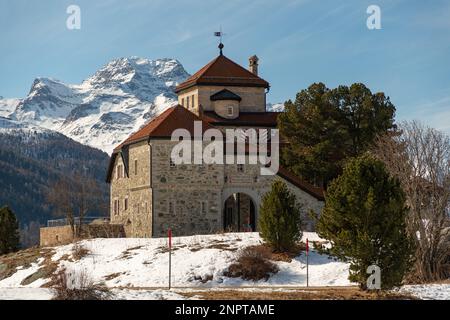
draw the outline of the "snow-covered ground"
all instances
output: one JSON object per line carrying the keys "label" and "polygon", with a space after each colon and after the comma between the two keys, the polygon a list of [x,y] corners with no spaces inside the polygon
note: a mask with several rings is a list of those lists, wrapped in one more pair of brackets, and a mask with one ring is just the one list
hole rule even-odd
{"label": "snow-covered ground", "polygon": [[14,287],[0,287],[0,300],[48,300],[52,299],[54,295],[51,289],[46,288]]}
{"label": "snow-covered ground", "polygon": [[[79,245],[90,251],[86,256],[76,261],[72,257],[73,244],[54,248],[53,261],[58,263],[58,270],[64,269],[71,273],[86,273],[94,283],[102,283],[111,288],[116,288],[114,292],[118,299],[127,298],[177,298],[178,294],[154,289],[165,289],[168,284],[168,270],[169,254],[167,250],[167,239],[96,239],[80,241]],[[303,254],[289,262],[276,262],[281,270],[267,281],[262,280],[254,282],[236,278],[229,278],[222,275],[233,262],[239,250],[245,247],[262,243],[258,233],[227,233],[229,234],[203,235],[173,238],[172,267],[172,286],[178,288],[233,287],[306,286],[306,260]],[[331,286],[349,285],[348,277],[348,265],[317,253],[313,250],[310,255],[310,286]],[[0,281],[0,299],[11,296],[14,292],[28,296],[33,292],[38,293],[35,289],[44,285],[51,279],[39,279],[25,286],[20,285],[23,280],[37,272],[45,262],[42,257],[26,268],[18,268],[17,272],[10,277]],[[310,241],[320,240],[315,233],[305,233],[304,238],[308,237]],[[135,290],[118,290],[132,288],[153,289],[145,292],[139,292]]]}
{"label": "snow-covered ground", "polygon": [[[222,275],[235,259],[236,254],[241,248],[262,243],[258,233],[229,233],[231,234],[208,235],[174,238],[174,250],[172,254],[172,286],[176,287],[259,286],[306,286],[306,261],[304,255],[300,255],[290,262],[276,262],[281,270],[267,281],[250,282],[237,278],[229,278]],[[94,282],[103,282],[109,287],[144,287],[149,288],[166,287],[168,283],[168,264],[167,239],[99,239],[82,241],[81,245],[90,251],[89,255],[79,261],[62,260],[59,267],[76,271],[84,270],[88,271]],[[310,286],[349,285],[348,277],[348,265],[312,251],[309,258],[310,264]],[[73,245],[66,245],[58,248],[53,258],[54,262],[60,259],[65,255],[71,255]],[[305,233],[304,237],[308,237],[312,241],[318,237],[314,234]],[[207,278],[212,280],[204,282]]]}
{"label": "snow-covered ground", "polygon": [[407,285],[402,287],[399,291],[403,293],[408,293],[418,298],[428,300],[450,300],[450,284],[427,284],[423,285]]}
{"label": "snow-covered ground", "polygon": [[[95,239],[82,241],[78,244],[89,251],[87,255],[78,260],[72,258],[73,244],[55,247],[51,261],[58,263],[58,270],[65,270],[72,274],[84,273],[96,284],[102,283],[111,289],[115,299],[186,299],[182,294],[183,290],[198,290],[209,288],[216,290],[235,288],[253,290],[287,290],[306,286],[306,258],[304,254],[299,255],[290,262],[277,261],[279,271],[267,281],[246,281],[240,278],[230,278],[223,275],[229,265],[233,263],[239,250],[248,246],[260,244],[262,241],[257,233],[229,233],[213,235],[201,235],[186,237],[177,237],[173,239],[172,265],[172,291],[167,290],[169,257],[166,238],[152,239]],[[52,291],[43,287],[50,279],[38,279],[27,285],[21,285],[23,280],[37,272],[47,262],[43,257],[26,267],[19,267],[13,275],[0,281],[0,299],[48,299],[52,297]],[[353,285],[348,280],[349,265],[311,250],[309,258],[309,286],[346,286]],[[449,299],[450,285],[431,285],[427,286],[409,286],[402,288],[401,292],[411,293],[421,298]],[[304,232],[303,241],[308,238],[310,242],[322,240],[316,234]]]}

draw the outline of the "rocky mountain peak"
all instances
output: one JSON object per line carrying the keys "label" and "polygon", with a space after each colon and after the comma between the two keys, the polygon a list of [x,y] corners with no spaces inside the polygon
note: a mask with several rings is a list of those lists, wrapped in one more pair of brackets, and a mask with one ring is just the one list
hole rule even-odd
{"label": "rocky mountain peak", "polygon": [[0,100],[0,116],[10,116],[12,120],[18,121],[29,125],[38,126],[59,132],[77,141],[100,149],[109,152],[132,132],[138,129],[149,120],[149,115],[155,116],[176,102],[175,86],[186,79],[189,75],[180,62],[175,59],[166,58],[153,60],[139,57],[124,57],[112,60],[80,84],[67,84],[55,79],[42,77],[34,79],[29,93],[26,97],[15,102],[8,102],[8,109],[6,99]]}

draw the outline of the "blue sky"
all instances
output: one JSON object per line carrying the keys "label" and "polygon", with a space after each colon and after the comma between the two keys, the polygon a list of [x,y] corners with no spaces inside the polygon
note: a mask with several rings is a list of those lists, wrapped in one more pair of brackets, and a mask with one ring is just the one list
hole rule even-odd
{"label": "blue sky", "polygon": [[[40,1],[0,0],[0,97],[22,97],[26,95],[35,76],[52,77],[67,83],[79,83],[113,58],[132,56],[140,56],[152,59],[166,57],[177,58],[191,74],[217,55],[217,40],[211,34],[221,26],[226,34],[224,39],[226,56],[245,66],[250,55],[257,54],[260,58],[260,75],[271,83],[268,102],[281,102],[295,97],[295,93],[315,82],[322,81],[330,87],[362,81],[373,91],[385,91],[397,108],[397,119],[419,119],[434,127],[450,132],[450,1],[389,0],[383,1],[369,0],[252,0],[193,0],[187,1],[169,0],[97,0],[93,1],[71,0],[44,0]],[[66,29],[67,7],[73,3],[81,7],[81,30]],[[366,27],[367,7],[373,3],[381,8],[381,30],[370,30]]]}

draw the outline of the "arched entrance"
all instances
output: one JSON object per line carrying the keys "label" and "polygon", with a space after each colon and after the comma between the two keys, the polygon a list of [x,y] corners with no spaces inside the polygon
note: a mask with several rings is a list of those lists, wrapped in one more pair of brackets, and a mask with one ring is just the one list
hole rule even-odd
{"label": "arched entrance", "polygon": [[256,231],[256,206],[252,198],[248,195],[241,192],[230,194],[226,199],[223,206],[223,216],[224,230],[227,232],[252,232]]}

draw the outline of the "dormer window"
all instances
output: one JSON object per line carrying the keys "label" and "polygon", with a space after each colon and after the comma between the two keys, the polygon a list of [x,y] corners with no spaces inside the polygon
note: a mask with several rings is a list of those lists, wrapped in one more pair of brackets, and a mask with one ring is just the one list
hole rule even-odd
{"label": "dormer window", "polygon": [[233,116],[234,112],[233,110],[233,106],[228,106],[227,109],[227,115],[229,116]]}

